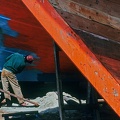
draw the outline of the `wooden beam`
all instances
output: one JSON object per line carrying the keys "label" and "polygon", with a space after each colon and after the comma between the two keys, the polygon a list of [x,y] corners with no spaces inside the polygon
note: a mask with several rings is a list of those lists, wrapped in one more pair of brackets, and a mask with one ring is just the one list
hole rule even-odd
{"label": "wooden beam", "polygon": [[[53,38],[59,46],[66,54],[70,59],[82,73],[90,82],[96,89],[99,93],[101,95],[102,95],[105,100],[113,109],[120,117],[120,106],[119,108],[120,102],[120,85],[116,80],[101,63],[96,57],[88,48],[81,39],[81,37],[76,34],[69,26],[60,16],[56,11],[50,4],[48,0],[39,0],[41,1],[35,0],[30,1],[26,0],[22,0],[24,3],[38,20],[44,27],[47,31]],[[65,2],[64,0],[63,3]]]}

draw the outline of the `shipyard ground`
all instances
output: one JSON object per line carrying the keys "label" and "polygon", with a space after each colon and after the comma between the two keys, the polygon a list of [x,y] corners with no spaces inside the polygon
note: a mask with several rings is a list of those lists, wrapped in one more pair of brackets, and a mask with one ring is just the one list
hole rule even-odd
{"label": "shipyard ground", "polygon": [[[27,98],[35,100],[38,102],[40,102],[41,106],[37,108],[35,107],[30,108],[14,107],[1,107],[0,110],[0,120],[5,120],[2,116],[2,114],[15,112],[26,111],[39,111],[40,117],[36,118],[36,116],[26,116],[26,118],[24,119],[31,120],[53,120],[54,117],[54,120],[60,120],[59,116],[58,101],[58,100],[56,92],[57,88],[56,87],[56,83],[47,83],[41,82],[43,83],[31,82],[20,82],[25,98]],[[70,99],[65,103],[69,102],[68,103],[68,105],[76,105],[76,102],[79,106],[79,103],[77,103],[77,100],[81,101],[85,101],[86,95],[86,89],[84,86],[86,83],[83,85],[79,85],[81,84],[77,82],[73,82],[67,83],[69,82],[64,82],[63,85],[64,98],[70,98],[71,95],[71,100],[76,100],[74,101],[69,101]],[[82,111],[79,109],[76,110],[76,106],[74,110],[65,110],[65,114],[64,114],[66,119],[64,120],[94,120],[92,109],[89,111],[82,110],[84,111]],[[100,120],[119,120],[119,118],[111,109],[105,102],[99,105],[100,107],[99,111],[100,115]],[[13,120],[21,120],[21,118],[14,118],[14,117],[10,119]],[[17,99],[13,98],[13,101],[16,102],[16,100]]]}

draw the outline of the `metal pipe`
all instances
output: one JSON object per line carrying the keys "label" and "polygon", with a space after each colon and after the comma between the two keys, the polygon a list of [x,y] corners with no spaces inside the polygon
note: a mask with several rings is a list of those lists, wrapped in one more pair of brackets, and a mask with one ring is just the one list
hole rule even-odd
{"label": "metal pipe", "polygon": [[62,83],[60,77],[60,70],[59,57],[59,51],[56,43],[54,41],[54,55],[55,63],[56,77],[57,88],[58,96],[59,108],[60,120],[64,120],[63,109],[63,100],[62,87]]}

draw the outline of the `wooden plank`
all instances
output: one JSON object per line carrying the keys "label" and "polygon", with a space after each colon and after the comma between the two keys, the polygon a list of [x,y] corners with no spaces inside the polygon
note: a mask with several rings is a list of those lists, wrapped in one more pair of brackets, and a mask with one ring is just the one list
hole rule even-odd
{"label": "wooden plank", "polygon": [[73,1],[79,4],[79,3],[83,5],[88,6],[95,9],[99,10],[108,14],[112,16],[118,17],[119,19],[120,15],[119,13],[120,9],[120,1],[118,0],[119,1],[115,0],[98,0],[98,4],[96,1],[97,0],[71,0]]}
{"label": "wooden plank", "polygon": [[99,94],[103,96],[103,97],[107,102],[120,117],[120,106],[119,108],[120,102],[120,86],[118,82],[116,80],[101,63],[95,56],[86,46],[81,39],[68,25],[60,16],[50,4],[48,1],[49,0],[40,0],[42,1],[34,0],[30,1],[26,0],[22,0],[30,10],[33,14],[44,27],[53,38],[60,47],[67,55],[72,61],[76,66],[82,73],[90,82],[96,89],[99,93]]}
{"label": "wooden plank", "polygon": [[[65,0],[57,0],[57,2],[53,3],[52,2],[52,6],[54,3],[56,8],[57,5],[59,9],[60,8],[64,11],[66,11],[72,14],[76,14],[77,15],[93,21],[95,21],[105,25],[110,26],[116,29],[120,30],[120,19],[117,17],[113,16],[109,14],[99,10],[99,9],[92,8],[91,6],[86,6],[80,3],[75,2],[71,0],[63,1]],[[63,3],[64,1],[64,5]]]}
{"label": "wooden plank", "polygon": [[114,60],[116,59],[109,58],[105,56],[96,55],[97,57],[101,62],[107,69],[117,81],[120,85],[120,61],[118,60]]}
{"label": "wooden plank", "polygon": [[109,1],[120,5],[120,0],[107,0]]}
{"label": "wooden plank", "polygon": [[82,39],[85,43],[90,49],[92,52],[98,55],[102,56],[106,56],[106,57],[118,60],[120,60],[120,53],[119,55],[120,51],[120,44],[119,44],[116,42],[114,42],[110,40],[103,38],[99,36],[99,37],[92,34],[90,34],[87,32],[79,31],[81,30],[77,31],[75,30],[76,33],[82,38],[84,39]]}
{"label": "wooden plank", "polygon": [[76,30],[84,30],[88,32],[96,34],[100,36],[102,36],[111,40],[116,40],[114,41],[120,42],[120,31],[109,26],[104,25],[94,21],[91,21],[80,16],[78,16],[73,14],[67,13],[69,12],[62,11],[59,9],[57,9],[58,12],[71,27]]}

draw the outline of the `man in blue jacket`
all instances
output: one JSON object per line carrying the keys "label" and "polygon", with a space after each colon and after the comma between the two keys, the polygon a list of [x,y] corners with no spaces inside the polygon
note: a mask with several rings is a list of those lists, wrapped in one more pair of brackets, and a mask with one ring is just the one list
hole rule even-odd
{"label": "man in blue jacket", "polygon": [[[22,98],[23,98],[23,96],[20,85],[19,84],[17,79],[16,74],[22,72],[26,65],[26,63],[32,63],[34,59],[33,56],[30,55],[24,56],[23,55],[18,53],[13,53],[15,54],[12,54],[6,58],[6,61],[3,67],[1,75],[1,78],[3,89],[4,90],[8,92],[9,92],[9,86],[10,84],[15,94],[16,95]],[[8,94],[4,93],[5,100],[7,104],[7,106],[11,106],[12,102],[11,101],[11,96]],[[17,98],[20,105],[25,106],[26,106],[25,101],[22,99]]]}

